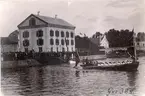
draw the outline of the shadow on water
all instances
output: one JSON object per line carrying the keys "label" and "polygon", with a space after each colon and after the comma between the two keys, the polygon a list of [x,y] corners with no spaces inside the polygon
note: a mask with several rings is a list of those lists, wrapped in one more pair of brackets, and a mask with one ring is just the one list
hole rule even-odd
{"label": "shadow on water", "polygon": [[128,79],[128,83],[132,88],[132,86],[136,86],[136,81],[137,83],[136,79],[137,80],[138,71],[133,71],[135,72],[126,72],[127,74]]}

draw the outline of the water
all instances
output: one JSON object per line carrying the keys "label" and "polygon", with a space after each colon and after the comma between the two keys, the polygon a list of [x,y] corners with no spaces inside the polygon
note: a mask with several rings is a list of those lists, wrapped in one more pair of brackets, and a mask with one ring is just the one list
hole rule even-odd
{"label": "water", "polygon": [[145,63],[145,57],[141,57],[140,59],[139,57],[140,64],[137,72],[125,72],[113,71],[93,70],[75,69],[70,65],[66,64],[62,65],[55,65],[39,67],[24,68],[9,70],[11,69],[3,70],[2,71],[1,81],[2,93],[6,96],[143,96],[144,93],[145,95],[145,66],[144,61]]}

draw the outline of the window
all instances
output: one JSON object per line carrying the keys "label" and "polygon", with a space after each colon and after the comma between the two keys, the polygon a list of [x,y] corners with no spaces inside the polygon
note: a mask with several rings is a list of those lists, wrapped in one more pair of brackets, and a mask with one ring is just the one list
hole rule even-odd
{"label": "window", "polygon": [[57,29],[55,32],[55,36],[58,37],[59,37],[59,31]]}
{"label": "window", "polygon": [[54,45],[54,40],[52,39],[50,39],[50,44],[53,45]]}
{"label": "window", "polygon": [[69,45],[69,40],[66,40],[66,45]]}
{"label": "window", "polygon": [[71,38],[75,37],[74,36],[73,32],[71,32]]}
{"label": "window", "polygon": [[139,43],[136,44],[139,45]]}
{"label": "window", "polygon": [[50,36],[54,36],[54,31],[52,30],[50,30]]}
{"label": "window", "polygon": [[39,37],[42,37],[43,35],[43,31],[42,30],[38,30],[36,34],[38,38]]}
{"label": "window", "polygon": [[26,51],[24,52],[28,52],[28,48],[23,49]]}
{"label": "window", "polygon": [[67,30],[66,35],[67,39],[69,36],[69,32]]}
{"label": "window", "polygon": [[44,42],[43,39],[42,40],[41,38],[37,40],[37,44],[38,46],[42,46]]}
{"label": "window", "polygon": [[74,40],[71,40],[71,45],[74,45]]}
{"label": "window", "polygon": [[59,41],[60,40],[56,39],[56,45],[59,45]]}
{"label": "window", "polygon": [[24,31],[23,34],[23,38],[28,38],[29,36],[29,32],[28,31]]}
{"label": "window", "polygon": [[53,47],[51,47],[51,52],[53,52]]}
{"label": "window", "polygon": [[39,52],[42,52],[43,51],[41,46],[40,48],[39,46]]}
{"label": "window", "polygon": [[72,53],[73,51],[73,46],[72,48]]}
{"label": "window", "polygon": [[67,51],[69,51],[68,48],[67,46]]}
{"label": "window", "polygon": [[36,24],[36,22],[34,18],[31,18],[29,21],[29,26],[35,26]]}
{"label": "window", "polygon": [[57,53],[58,51],[58,46],[57,48]]}
{"label": "window", "polygon": [[29,40],[25,39],[23,42],[23,46],[29,46]]}
{"label": "window", "polygon": [[62,48],[62,52],[65,52],[65,48]]}
{"label": "window", "polygon": [[61,31],[61,37],[64,37],[64,33],[65,32]]}
{"label": "window", "polygon": [[64,44],[64,40],[62,38],[61,43],[63,46]]}

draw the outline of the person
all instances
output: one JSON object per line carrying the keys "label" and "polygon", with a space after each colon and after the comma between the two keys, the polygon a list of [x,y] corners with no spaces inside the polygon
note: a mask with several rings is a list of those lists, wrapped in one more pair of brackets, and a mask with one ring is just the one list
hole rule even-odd
{"label": "person", "polygon": [[86,65],[90,65],[89,64],[88,56],[85,60],[86,64]]}
{"label": "person", "polygon": [[80,62],[80,60],[78,56],[76,54],[75,62],[76,60],[75,66],[73,67],[77,67],[79,62]]}

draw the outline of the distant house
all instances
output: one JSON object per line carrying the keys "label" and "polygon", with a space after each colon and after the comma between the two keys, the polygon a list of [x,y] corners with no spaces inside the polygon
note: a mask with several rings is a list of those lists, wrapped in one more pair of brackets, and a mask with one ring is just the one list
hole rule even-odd
{"label": "distant house", "polygon": [[90,39],[92,43],[93,43],[100,47],[101,39],[102,41],[103,36],[100,32],[96,32]]}
{"label": "distant house", "polygon": [[74,52],[75,50],[75,26],[72,25],[66,21],[61,19],[56,16],[54,18],[46,16],[43,16],[31,14],[30,16],[29,16],[23,21],[18,25],[19,33],[19,50],[23,52],[27,52],[28,51],[33,50],[36,52],[70,52]]}
{"label": "distant house", "polygon": [[76,46],[75,44],[77,50],[80,54],[81,56],[81,54],[86,55],[90,55],[97,54],[99,52],[99,48],[97,44],[93,43],[90,39],[91,38],[85,37],[76,36],[75,38],[75,42]]}
{"label": "distant house", "polygon": [[143,32],[139,32],[137,35],[136,42],[137,40],[136,45],[137,50],[144,51],[145,51],[145,33]]}
{"label": "distant house", "polygon": [[18,31],[17,30],[13,32],[7,37],[1,37],[0,41],[1,39],[1,46],[0,44],[1,48],[1,52],[3,53],[4,52],[14,52],[18,51]]}

